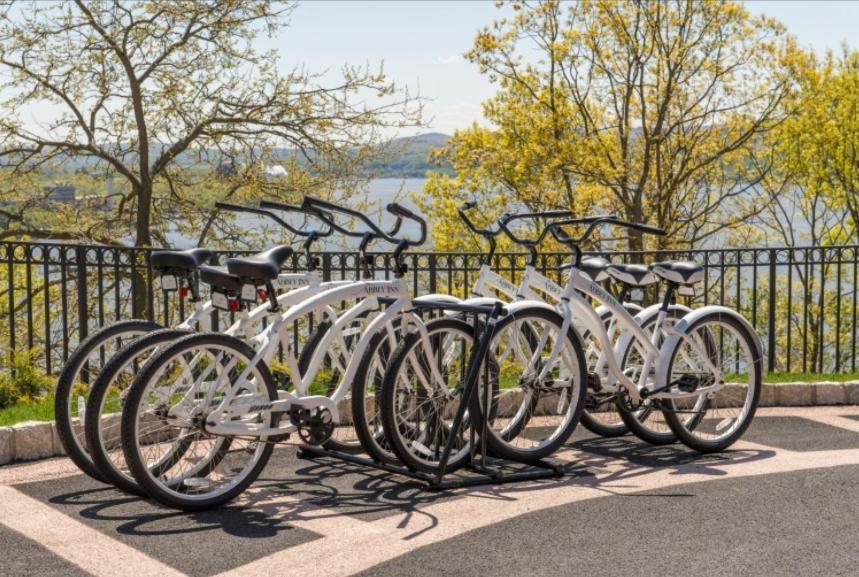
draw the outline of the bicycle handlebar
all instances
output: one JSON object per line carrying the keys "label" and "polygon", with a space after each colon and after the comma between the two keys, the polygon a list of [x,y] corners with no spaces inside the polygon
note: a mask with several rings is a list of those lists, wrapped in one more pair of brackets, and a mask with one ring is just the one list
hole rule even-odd
{"label": "bicycle handlebar", "polygon": [[[389,233],[384,231],[364,214],[357,210],[335,204],[321,199],[305,196],[303,206],[310,209],[321,209],[331,212],[339,212],[356,218],[363,222],[370,230],[374,238],[379,238],[394,244],[408,243],[406,246],[416,246],[424,243],[426,239],[426,224],[424,220],[409,210],[396,203],[390,203],[386,210],[398,218]],[[414,241],[395,237],[401,227],[403,217],[416,221],[421,226],[421,235],[418,241]],[[340,232],[349,236],[362,238],[368,233],[362,233],[351,231],[337,224],[332,219],[326,222]]]}
{"label": "bicycle handlebar", "polygon": [[[610,224],[652,235],[660,236],[664,236],[668,233],[664,229],[640,223],[635,223],[623,220],[612,215],[606,216],[589,217],[578,219],[570,219],[562,221],[557,221],[549,224],[544,232],[541,236],[541,240],[545,237],[546,231],[550,231],[558,242],[569,245],[577,245],[585,241],[599,225]],[[583,223],[588,225],[583,234],[577,239],[572,238],[560,227],[572,225],[582,225]]]}
{"label": "bicycle handlebar", "polygon": [[275,221],[281,226],[297,236],[307,237],[311,235],[318,237],[329,236],[332,232],[330,228],[326,231],[303,231],[291,225],[275,214],[265,209],[268,208],[273,208],[285,210],[295,210],[297,207],[280,203],[270,203],[262,201],[259,208],[234,204],[220,201],[214,203],[217,209],[235,212],[241,212],[265,216]]}

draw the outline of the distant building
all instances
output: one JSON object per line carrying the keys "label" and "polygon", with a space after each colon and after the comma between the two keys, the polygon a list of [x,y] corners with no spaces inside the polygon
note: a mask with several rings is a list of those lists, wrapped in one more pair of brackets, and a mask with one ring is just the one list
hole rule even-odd
{"label": "distant building", "polygon": [[238,174],[237,167],[232,163],[222,163],[217,167],[216,171],[218,175],[223,177],[234,176]]}
{"label": "distant building", "polygon": [[268,178],[284,178],[288,175],[287,171],[283,166],[279,165],[267,165],[264,169],[264,175]]}
{"label": "distant building", "polygon": [[[71,205],[77,208],[82,208],[105,211],[110,210],[115,206],[115,197],[107,197],[99,194],[79,195],[74,185],[67,183],[62,183],[44,188],[47,193],[47,201]],[[108,182],[108,190],[112,189],[112,177]]]}
{"label": "distant building", "polygon": [[76,189],[74,185],[66,183],[58,184],[49,187],[45,187],[45,190],[48,194],[47,200],[64,203],[73,203],[76,198]]}

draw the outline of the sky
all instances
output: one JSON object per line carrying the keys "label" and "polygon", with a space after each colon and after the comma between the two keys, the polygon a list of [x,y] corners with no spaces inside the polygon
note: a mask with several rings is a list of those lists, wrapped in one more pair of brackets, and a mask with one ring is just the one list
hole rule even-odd
{"label": "sky", "polygon": [[[436,131],[449,134],[482,118],[480,103],[492,95],[494,90],[488,79],[480,74],[476,66],[461,57],[470,47],[478,30],[504,14],[492,1],[315,1],[301,2],[292,16],[291,26],[274,38],[263,41],[264,47],[279,49],[284,67],[302,64],[315,71],[328,69],[335,73],[344,63],[376,65],[381,62],[391,79],[426,98],[425,111],[431,126],[417,132]],[[844,40],[858,48],[859,1],[808,1],[760,0],[745,3],[752,13],[765,13],[778,19],[797,37],[800,44],[820,52],[839,48]]]}

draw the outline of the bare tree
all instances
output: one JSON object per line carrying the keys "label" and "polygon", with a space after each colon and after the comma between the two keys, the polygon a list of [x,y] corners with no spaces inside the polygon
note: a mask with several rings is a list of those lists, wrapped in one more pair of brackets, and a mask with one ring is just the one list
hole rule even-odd
{"label": "bare tree", "polygon": [[[0,14],[0,62],[2,109],[20,114],[0,119],[0,161],[14,177],[74,162],[91,172],[117,177],[116,208],[82,229],[91,238],[107,242],[131,236],[136,245],[147,246],[164,239],[170,215],[188,205],[199,209],[199,185],[217,187],[219,196],[234,195],[248,188],[258,190],[266,184],[259,171],[266,154],[276,147],[287,147],[292,170],[290,185],[334,190],[356,175],[366,158],[372,155],[386,128],[417,123],[420,110],[408,93],[397,90],[382,74],[365,67],[344,67],[341,80],[324,86],[321,76],[300,68],[282,73],[275,53],[258,51],[253,41],[262,33],[272,34],[286,26],[294,5],[257,0],[177,1],[68,0],[54,3],[4,2]],[[5,217],[19,233],[48,238],[66,238],[73,234],[60,223],[48,230],[28,223],[27,214],[11,211]],[[225,164],[244,167],[212,180],[212,169]],[[24,122],[21,112],[37,113],[40,123]]]}

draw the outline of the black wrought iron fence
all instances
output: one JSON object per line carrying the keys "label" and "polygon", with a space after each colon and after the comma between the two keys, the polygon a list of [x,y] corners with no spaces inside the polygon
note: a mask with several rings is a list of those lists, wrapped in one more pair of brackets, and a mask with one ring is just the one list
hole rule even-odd
{"label": "black wrought iron fence", "polygon": [[[706,277],[690,305],[723,304],[744,313],[760,333],[767,352],[767,363],[769,371],[857,372],[857,274],[859,267],[859,246],[835,246],[829,247],[765,248],[604,254],[617,262],[648,262],[678,258],[692,260],[705,265]],[[0,242],[0,351],[5,359],[10,351],[34,350],[47,372],[56,372],[81,340],[98,327],[119,319],[142,317],[168,324],[185,315],[184,303],[174,296],[165,296],[153,281],[148,249],[69,244]],[[464,297],[480,269],[480,253],[421,253],[408,254],[410,280],[415,293],[442,292]],[[359,266],[357,254],[346,252],[319,252],[324,279],[353,278]],[[494,268],[514,281],[518,281],[524,268],[526,254],[499,254],[494,257]],[[570,259],[567,254],[543,254],[538,268],[560,280],[560,267]],[[389,254],[373,254],[374,268],[380,277],[391,276],[392,263]],[[303,268],[302,256],[298,256],[288,265],[295,270]]]}

